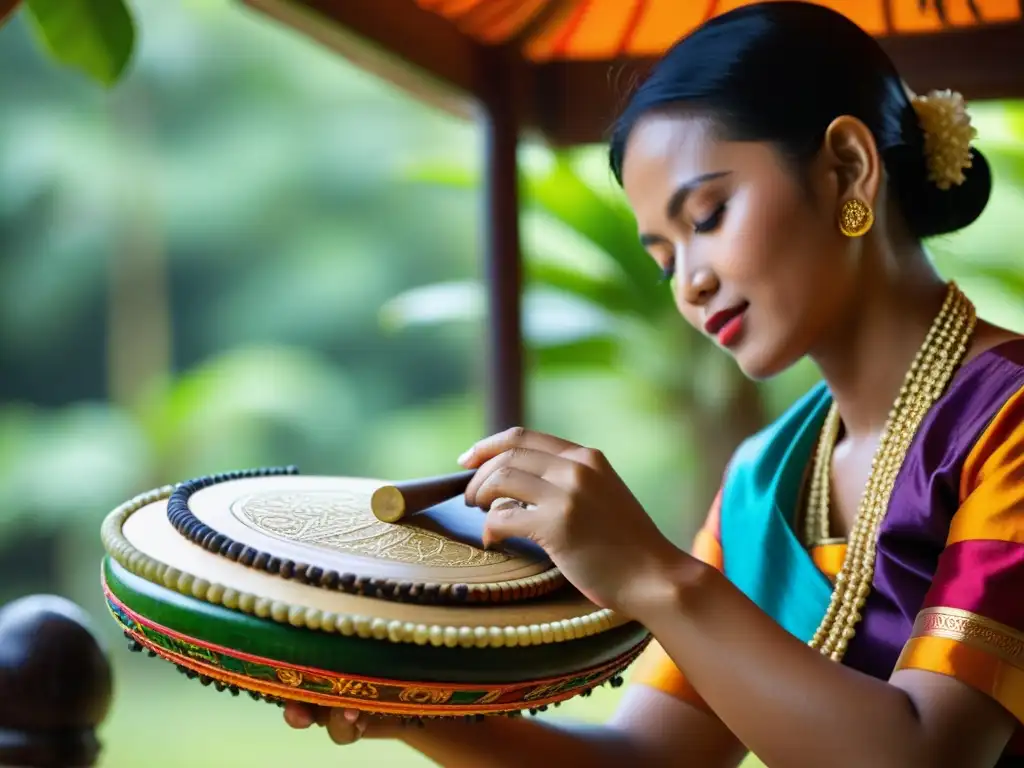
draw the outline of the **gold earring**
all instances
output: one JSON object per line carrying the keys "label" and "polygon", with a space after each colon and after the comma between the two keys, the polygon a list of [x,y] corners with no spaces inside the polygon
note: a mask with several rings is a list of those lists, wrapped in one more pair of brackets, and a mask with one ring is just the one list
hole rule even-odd
{"label": "gold earring", "polygon": [[870,206],[861,200],[855,198],[844,201],[839,218],[839,227],[843,234],[849,237],[860,237],[867,233],[873,224],[874,218],[873,212]]}

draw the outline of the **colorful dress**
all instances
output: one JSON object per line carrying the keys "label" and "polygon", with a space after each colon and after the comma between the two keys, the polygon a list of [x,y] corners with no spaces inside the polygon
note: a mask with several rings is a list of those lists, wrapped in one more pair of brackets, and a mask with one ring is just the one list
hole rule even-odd
{"label": "colorful dress", "polygon": [[[906,456],[880,528],[872,590],[842,663],[883,680],[899,669],[921,669],[952,676],[994,698],[1022,724],[998,766],[1024,765],[1024,339],[1017,339],[979,354],[958,371],[946,392],[927,415]],[[844,542],[823,542],[807,548],[795,531],[804,478],[832,398],[823,383],[804,396],[773,424],[744,443],[734,455],[711,510],[694,543],[693,554],[716,568],[791,634],[809,643],[825,612],[844,553]],[[707,708],[661,647],[654,643],[637,664],[631,679]]]}

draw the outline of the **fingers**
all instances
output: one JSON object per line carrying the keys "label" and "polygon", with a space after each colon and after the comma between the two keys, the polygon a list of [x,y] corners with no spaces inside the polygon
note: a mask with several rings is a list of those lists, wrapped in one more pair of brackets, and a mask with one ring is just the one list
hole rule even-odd
{"label": "fingers", "polygon": [[459,457],[458,463],[467,468],[477,468],[490,459],[506,451],[516,448],[525,448],[555,455],[578,448],[576,444],[547,434],[536,432],[519,427],[514,427],[503,432],[484,438]]}
{"label": "fingers", "polygon": [[[572,488],[578,481],[582,465],[564,457],[528,448],[514,448],[489,459],[479,468],[465,491],[466,503],[487,508],[493,501],[493,494],[486,504],[478,500],[478,494],[488,483],[501,482],[501,478],[492,479],[495,474],[500,474],[501,468],[521,470],[547,481],[555,486],[565,489]],[[528,503],[539,503],[530,499],[512,497]]]}
{"label": "fingers", "polygon": [[472,503],[486,510],[498,499],[505,498],[536,506],[555,503],[561,500],[564,495],[564,491],[550,482],[530,472],[511,466],[500,466],[488,475],[474,494]]}
{"label": "fingers", "polygon": [[513,500],[503,500],[494,505],[488,512],[484,527],[482,539],[485,549],[509,538],[520,538],[529,539],[542,544],[543,534],[542,528],[546,523],[550,523],[550,516],[546,520],[544,511],[537,508],[527,508]]}
{"label": "fingers", "polygon": [[284,709],[284,719],[289,726],[298,729],[305,729],[315,724],[326,728],[329,736],[334,743],[341,745],[347,745],[359,740],[363,735],[369,723],[369,717],[360,711],[336,708],[319,707],[298,702],[288,702]]}
{"label": "fingers", "polygon": [[316,720],[316,708],[307,704],[296,702],[289,702],[285,704],[284,713],[284,719],[289,726],[296,729],[304,729],[313,725]]}
{"label": "fingers", "polygon": [[314,707],[314,719],[317,726],[324,727],[327,725],[331,715],[331,708],[323,707]]}
{"label": "fingers", "polygon": [[334,709],[330,713],[326,728],[329,736],[334,743],[342,746],[351,744],[359,740],[363,735],[370,719],[356,710],[348,710]]}

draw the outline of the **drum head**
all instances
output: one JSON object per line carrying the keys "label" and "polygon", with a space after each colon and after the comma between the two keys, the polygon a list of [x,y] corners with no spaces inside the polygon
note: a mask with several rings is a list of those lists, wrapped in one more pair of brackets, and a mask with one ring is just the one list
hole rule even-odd
{"label": "drum head", "polygon": [[461,496],[393,524],[379,521],[370,510],[370,497],[385,481],[363,478],[304,476],[283,470],[257,477],[241,473],[192,481],[179,486],[168,501],[167,516],[179,534],[206,550],[262,572],[332,590],[381,598],[425,603],[504,602],[538,597],[564,585],[564,579],[540,548],[526,541],[504,543],[501,550],[485,550],[481,544],[485,513],[467,505]]}

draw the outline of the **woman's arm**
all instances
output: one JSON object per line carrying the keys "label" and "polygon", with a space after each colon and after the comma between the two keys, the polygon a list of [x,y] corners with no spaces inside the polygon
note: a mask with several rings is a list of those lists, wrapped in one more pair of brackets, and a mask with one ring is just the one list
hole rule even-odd
{"label": "woman's arm", "polygon": [[316,719],[326,726],[332,739],[344,745],[358,739],[357,730],[365,729],[365,738],[397,738],[445,768],[519,768],[532,765],[584,765],[590,768],[619,768],[634,764],[652,768],[736,768],[747,752],[717,718],[684,701],[648,687],[634,684],[628,688],[614,718],[604,726],[570,726],[534,718],[490,718],[471,724],[461,720],[430,721],[422,728],[388,725],[386,720],[363,718],[356,723],[347,719],[343,710],[315,711],[302,705],[290,704],[286,710],[286,721],[295,728],[309,727]]}
{"label": "woman's arm", "polygon": [[917,670],[898,671],[888,683],[868,676],[831,661],[786,632],[714,569],[684,556],[663,584],[651,591],[656,596],[638,610],[637,617],[647,625],[707,703],[740,740],[769,765],[790,768],[846,768],[911,768],[954,765],[960,768],[990,768],[996,763],[1015,727],[1015,719],[995,701],[954,678]]}
{"label": "woman's arm", "polygon": [[622,768],[629,765],[672,768],[736,768],[746,752],[716,718],[660,692],[637,685],[628,690],[616,715],[609,724],[598,726],[574,726],[523,718],[516,719],[494,718],[475,724],[457,723],[429,725],[406,736],[403,741],[446,768],[519,768],[530,765],[584,765],[590,768]]}
{"label": "woman's arm", "polygon": [[885,682],[833,662],[788,633],[719,572],[668,543],[601,453],[545,434],[515,428],[479,442],[459,460],[465,466],[479,468],[466,493],[466,500],[487,510],[486,541],[526,536],[541,545],[568,579],[595,603],[643,622],[707,704],[740,741],[774,768],[863,768],[911,768],[954,765],[960,768],[993,768],[1019,722],[1024,722],[1024,674],[1015,648],[1024,646],[1024,619],[1018,607],[1024,565],[1024,403],[1024,389],[989,426],[988,455],[971,461],[978,471],[964,470],[962,500],[926,604],[954,615],[965,615],[995,639],[979,647],[984,637],[940,637],[925,625],[924,637],[912,639],[904,667]]}

